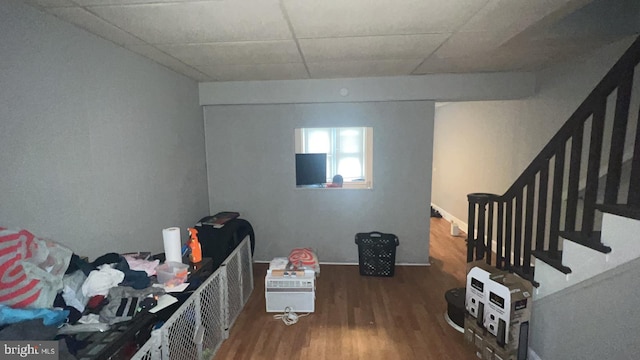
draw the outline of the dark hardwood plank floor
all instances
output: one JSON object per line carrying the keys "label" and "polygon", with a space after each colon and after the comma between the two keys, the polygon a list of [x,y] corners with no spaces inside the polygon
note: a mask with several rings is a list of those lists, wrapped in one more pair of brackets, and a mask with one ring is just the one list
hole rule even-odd
{"label": "dark hardwood plank floor", "polygon": [[316,288],[316,312],[300,318],[298,323],[288,326],[265,311],[264,278],[268,264],[254,264],[255,286],[250,299],[215,356],[214,360],[239,359],[346,359],[383,359],[387,360],[436,359],[466,360],[477,359],[472,348],[464,343],[462,334],[453,329],[444,319],[447,306],[444,295],[448,289],[465,286],[466,250],[464,236],[454,237],[449,235],[449,224],[445,219],[431,218],[430,257],[431,266],[395,266],[395,277],[360,277],[358,266],[334,265],[322,265]]}

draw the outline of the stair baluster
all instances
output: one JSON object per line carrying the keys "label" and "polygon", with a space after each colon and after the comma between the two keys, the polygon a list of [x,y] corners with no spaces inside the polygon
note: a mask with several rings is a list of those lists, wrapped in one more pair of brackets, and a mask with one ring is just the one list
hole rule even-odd
{"label": "stair baluster", "polygon": [[[490,265],[492,261],[492,244],[496,243],[496,253],[495,266],[515,272],[534,283],[534,270],[530,263],[532,255],[566,274],[572,270],[562,265],[561,236],[607,254],[611,249],[600,242],[600,233],[596,227],[596,210],[616,213],[640,219],[640,126],[635,125],[635,143],[626,144],[635,67],[640,63],[640,36],[630,47],[506,192],[502,195],[479,193],[469,194],[467,261],[484,260]],[[633,150],[630,173],[625,175],[623,170],[625,147]],[[607,119],[607,102],[612,95],[616,97],[613,119]],[[627,199],[619,199],[621,182],[629,180]],[[586,163],[586,178],[583,197],[580,196],[582,163]],[[610,145],[607,158],[603,158],[603,147],[605,143]],[[602,180],[602,170],[606,164],[606,180]],[[605,194],[599,199],[598,191],[603,188]],[[589,139],[588,148],[584,148],[583,140]]]}

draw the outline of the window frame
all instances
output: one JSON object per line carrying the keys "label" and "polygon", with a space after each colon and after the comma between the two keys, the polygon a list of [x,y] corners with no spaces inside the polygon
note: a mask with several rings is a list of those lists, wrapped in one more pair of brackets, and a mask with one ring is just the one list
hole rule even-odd
{"label": "window frame", "polygon": [[[364,180],[354,180],[345,178],[343,188],[364,189],[371,189],[373,186],[373,172],[372,168],[373,160],[373,128],[364,126],[318,127],[295,128],[295,153],[310,153],[318,151],[306,151],[305,134],[308,130],[321,129],[327,129],[329,133],[332,149],[336,149],[338,146],[336,139],[340,130],[351,129],[357,129],[362,132],[362,152],[358,153],[362,161],[363,170],[362,171]],[[327,157],[328,164],[327,171],[327,182],[330,183],[332,178],[337,173],[337,162],[341,155],[334,152],[330,151]],[[350,153],[343,153],[342,157]]]}

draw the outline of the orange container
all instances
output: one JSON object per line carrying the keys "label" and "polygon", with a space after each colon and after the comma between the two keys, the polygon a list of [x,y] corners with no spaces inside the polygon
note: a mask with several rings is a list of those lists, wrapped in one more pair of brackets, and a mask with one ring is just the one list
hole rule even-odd
{"label": "orange container", "polygon": [[197,263],[201,261],[202,261],[202,254],[201,245],[198,240],[197,234],[198,232],[196,229],[192,228],[188,228],[188,230],[190,234],[190,238],[189,247],[191,248],[191,252],[190,259],[192,263]]}

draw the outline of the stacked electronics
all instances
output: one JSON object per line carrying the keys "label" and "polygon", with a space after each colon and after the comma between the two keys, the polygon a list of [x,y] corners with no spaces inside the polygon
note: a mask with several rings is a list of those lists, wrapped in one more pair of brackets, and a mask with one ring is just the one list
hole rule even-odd
{"label": "stacked electronics", "polygon": [[510,273],[492,267],[483,262],[469,263],[467,275],[467,281],[465,305],[465,341],[475,346],[479,358],[483,360],[526,360],[528,349],[528,335],[532,304],[532,286],[530,282]]}

